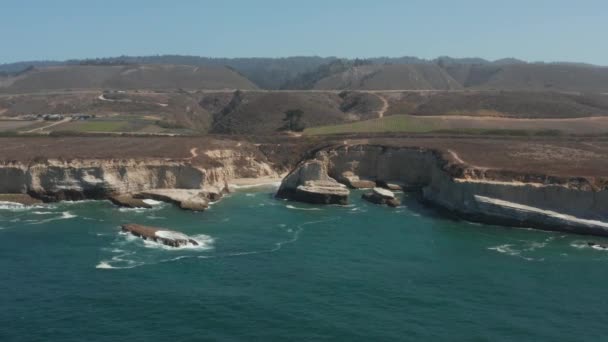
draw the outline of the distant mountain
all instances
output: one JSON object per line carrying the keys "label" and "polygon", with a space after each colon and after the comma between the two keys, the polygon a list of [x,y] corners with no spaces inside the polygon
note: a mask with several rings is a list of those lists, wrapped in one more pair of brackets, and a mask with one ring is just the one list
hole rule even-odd
{"label": "distant mountain", "polygon": [[[225,76],[209,75],[209,82],[199,78],[200,89],[229,86],[237,88],[248,89],[257,87],[265,89],[388,89],[454,89],[541,90],[597,92],[608,92],[608,68],[581,63],[530,63],[513,58],[507,58],[491,61],[480,58],[455,58],[444,56],[432,60],[408,56],[400,57],[380,57],[365,59],[341,59],[334,57],[243,58],[211,58],[192,56],[163,55],[159,56],[125,56],[84,60],[20,62],[0,65],[0,86],[10,84],[28,72],[22,72],[33,65],[38,71],[50,66],[129,67],[136,65],[175,65],[201,67],[205,70],[224,70]],[[113,73],[91,68],[97,76],[88,76],[88,81],[83,79],[57,80],[61,85],[46,83],[44,87],[56,88],[74,82],[90,82],[99,85],[96,79],[105,73]],[[162,88],[180,83],[171,76],[172,81],[158,80],[158,85],[153,84],[153,77],[142,83],[148,87]],[[77,72],[65,76],[74,77],[86,77]],[[30,83],[29,89],[35,89],[34,83]],[[228,83],[218,82],[223,77]],[[189,86],[191,81],[185,81]]]}
{"label": "distant mountain", "polygon": [[257,89],[256,85],[238,73],[226,67],[205,67],[165,65],[68,65],[39,68],[31,68],[29,71],[7,77],[0,78],[0,92],[13,93],[22,93],[55,90],[74,89],[210,89]]}
{"label": "distant mountain", "polygon": [[41,67],[63,65],[117,65],[140,64],[160,64],[221,67],[227,66],[240,73],[261,88],[270,89],[277,89],[298,75],[314,70],[320,66],[332,62],[338,58],[332,57],[298,57],[276,58],[212,58],[193,56],[169,55],[162,55],[158,56],[125,56],[106,58],[75,60],[60,62],[40,61],[22,62],[7,64],[0,64],[0,75],[20,71],[30,66]]}
{"label": "distant mountain", "polygon": [[313,88],[321,90],[340,89],[365,90],[402,89],[421,90],[433,89],[442,90],[447,90],[460,89],[461,85],[457,82],[442,68],[435,64],[395,64],[393,65],[365,65],[353,67],[342,72],[331,75],[320,80],[314,84]]}

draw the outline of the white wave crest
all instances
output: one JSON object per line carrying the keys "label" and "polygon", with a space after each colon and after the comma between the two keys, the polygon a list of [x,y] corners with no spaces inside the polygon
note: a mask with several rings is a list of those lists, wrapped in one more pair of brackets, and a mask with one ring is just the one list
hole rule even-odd
{"label": "white wave crest", "polygon": [[[496,251],[500,253],[521,258],[527,261],[542,261],[545,259],[537,259],[529,257],[522,255],[522,250],[518,250],[511,244],[504,244],[497,246],[489,247],[486,249]],[[534,249],[535,248],[524,249],[524,251],[533,251]],[[544,247],[544,243],[542,246]]]}
{"label": "white wave crest", "polygon": [[40,221],[33,220],[33,222],[28,224],[37,225],[47,223],[52,221],[69,219],[76,218],[77,216],[68,211],[66,211],[61,213],[61,216],[42,220]]}
{"label": "white wave crest", "polygon": [[286,208],[296,210],[314,211],[318,211],[323,210],[320,208],[305,208],[297,207],[290,205],[286,205]]}
{"label": "white wave crest", "polygon": [[0,201],[0,209],[3,210],[8,210],[23,209],[25,206],[23,204],[12,202],[4,201]]}
{"label": "white wave crest", "polygon": [[[157,242],[150,240],[141,240],[146,248],[160,249],[170,251],[196,250],[200,251],[213,249],[214,239],[210,236],[202,234],[198,235],[190,236],[184,235],[186,234],[177,233],[184,238],[191,239],[197,242],[198,245],[190,244],[180,246],[176,247],[166,245],[161,242]],[[172,236],[176,233],[168,232],[161,232],[164,233],[172,233],[170,234],[165,234],[168,236]]]}
{"label": "white wave crest", "polygon": [[104,261],[101,261],[97,266],[96,264],[96,268],[101,269],[112,269],[115,268],[108,263]]}
{"label": "white wave crest", "polygon": [[48,212],[38,211],[34,211],[30,214],[39,215],[51,215],[56,213],[53,212]]}

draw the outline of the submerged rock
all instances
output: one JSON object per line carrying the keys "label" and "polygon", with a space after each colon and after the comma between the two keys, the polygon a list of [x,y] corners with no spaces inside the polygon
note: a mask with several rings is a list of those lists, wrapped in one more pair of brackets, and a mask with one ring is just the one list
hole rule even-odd
{"label": "submerged rock", "polygon": [[109,200],[114,204],[122,207],[131,208],[149,208],[153,207],[140,198],[135,198],[131,195],[126,194],[124,195],[117,195],[109,197]]}
{"label": "submerged rock", "polygon": [[608,250],[608,244],[604,244],[592,242],[587,242],[587,245],[590,247],[598,249],[607,250]]}
{"label": "submerged rock", "polygon": [[377,188],[373,188],[372,192],[366,193],[362,195],[362,198],[372,203],[382,205],[387,205],[392,207],[396,207],[400,205],[400,201],[395,197],[394,193],[389,190],[381,188],[375,187]]}
{"label": "submerged rock", "polygon": [[135,236],[140,237],[145,240],[149,240],[161,243],[168,246],[175,247],[186,246],[190,245],[193,246],[197,246],[200,244],[195,240],[182,233],[161,228],[145,226],[136,224],[126,224],[122,226],[122,231],[130,233]]}

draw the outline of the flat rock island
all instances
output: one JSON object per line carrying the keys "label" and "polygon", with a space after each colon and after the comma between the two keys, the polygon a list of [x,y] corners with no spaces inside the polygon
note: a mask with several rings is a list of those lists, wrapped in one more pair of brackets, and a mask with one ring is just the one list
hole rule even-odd
{"label": "flat rock island", "polygon": [[133,235],[141,238],[145,240],[149,240],[163,244],[171,247],[194,246],[198,246],[199,243],[185,234],[178,232],[156,227],[145,226],[137,224],[126,224],[121,227],[123,232],[127,232]]}

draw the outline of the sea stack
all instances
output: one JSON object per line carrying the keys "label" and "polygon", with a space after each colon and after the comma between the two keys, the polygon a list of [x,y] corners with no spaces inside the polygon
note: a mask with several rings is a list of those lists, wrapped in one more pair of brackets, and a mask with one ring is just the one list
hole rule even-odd
{"label": "sea stack", "polygon": [[350,192],[347,187],[328,176],[326,166],[322,161],[316,160],[313,160],[302,163],[288,175],[284,179],[277,193],[277,197],[315,204],[338,204],[343,205],[348,204],[348,197]]}

